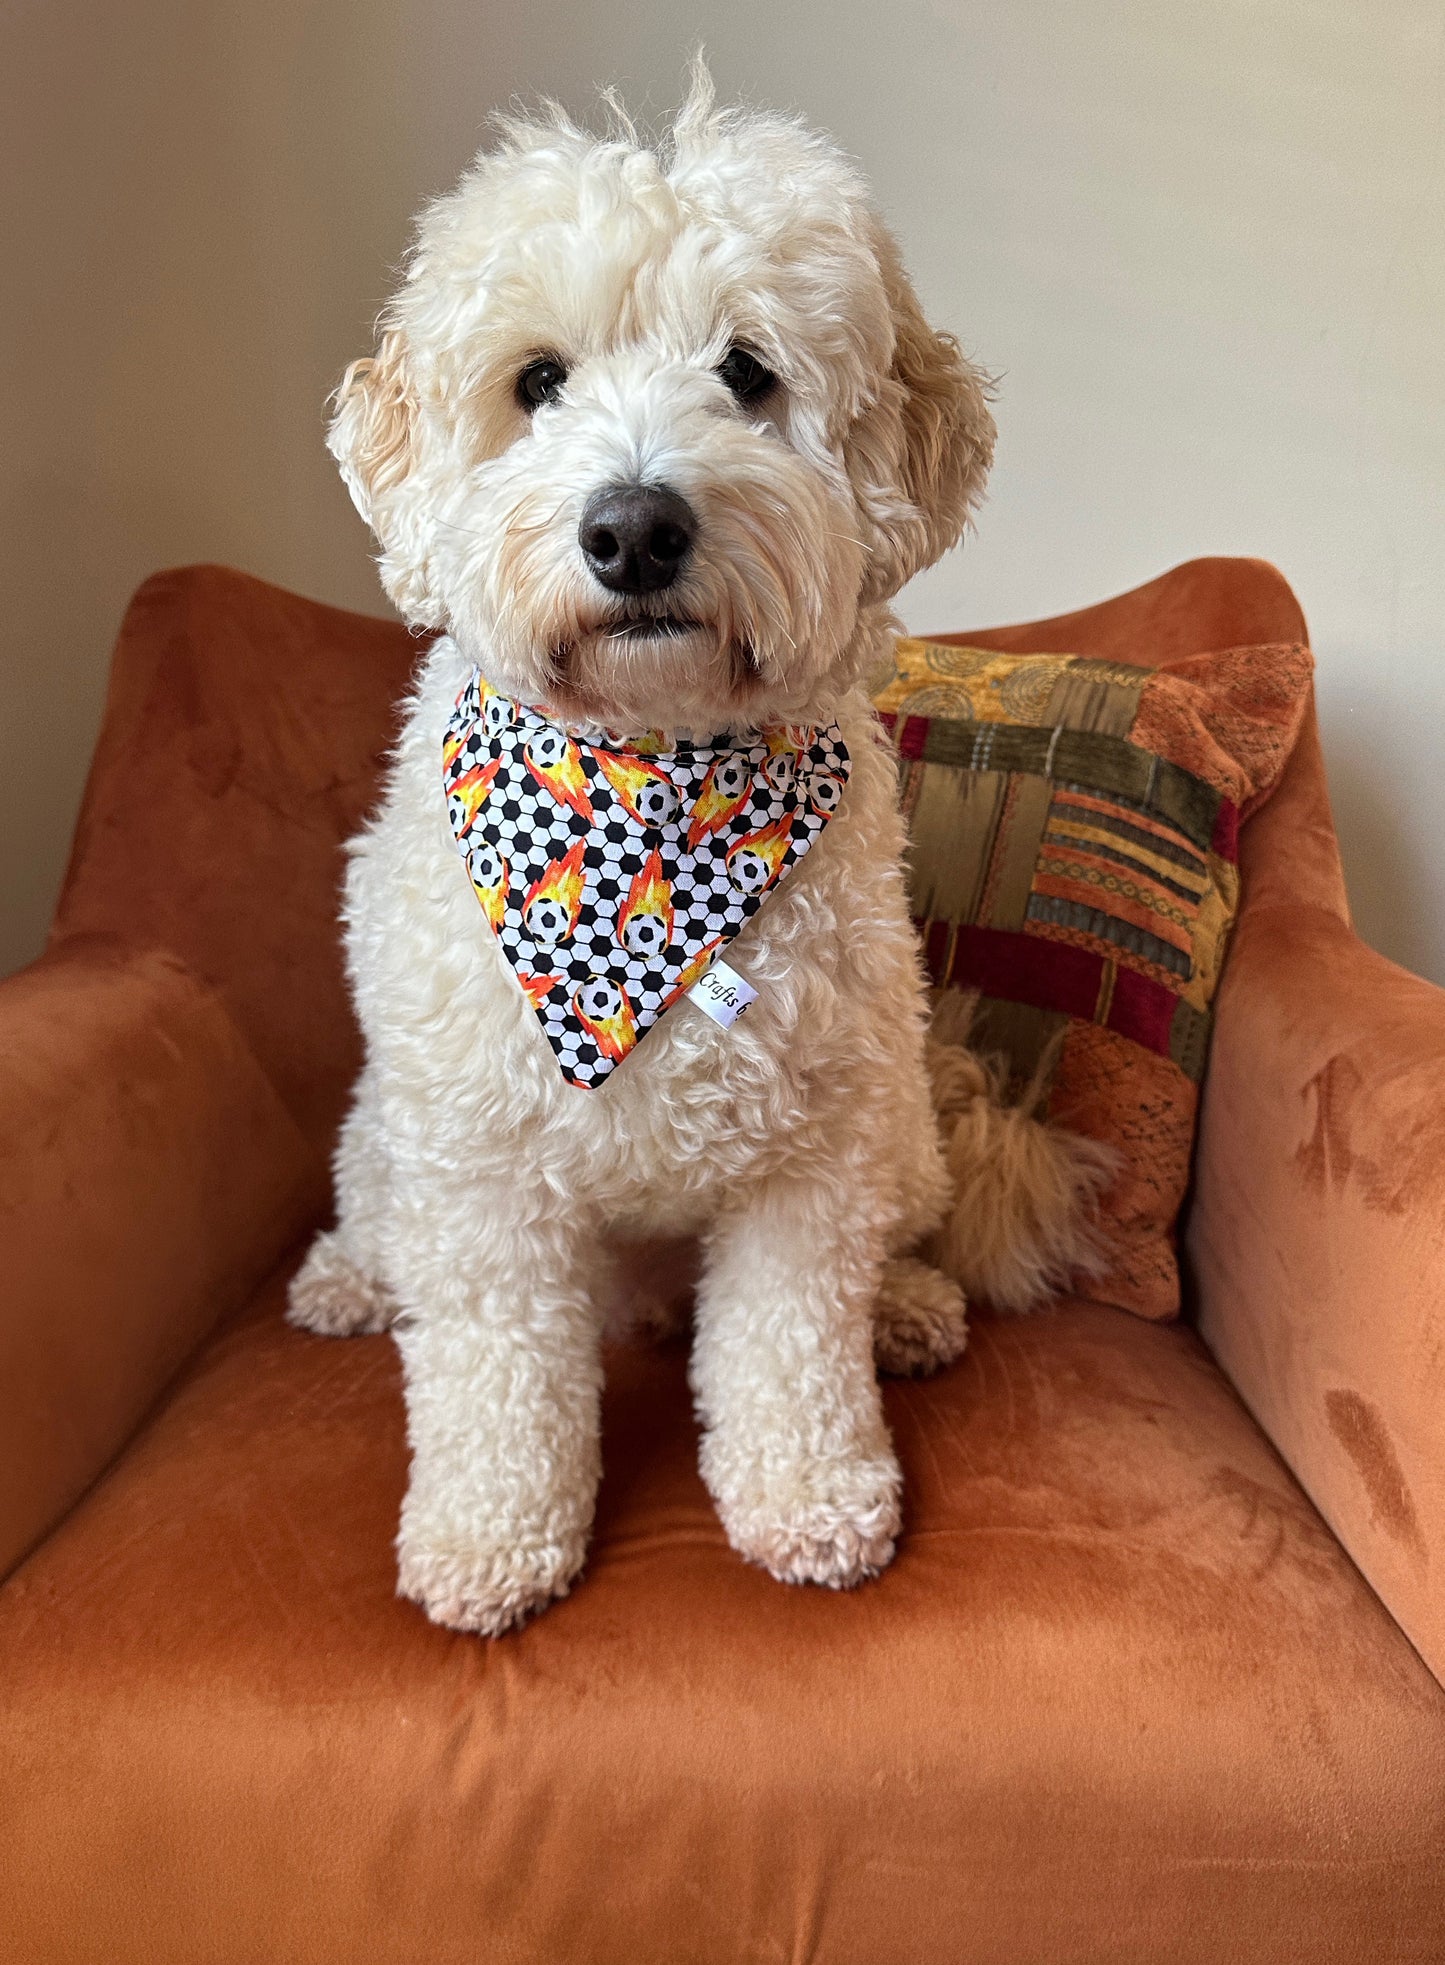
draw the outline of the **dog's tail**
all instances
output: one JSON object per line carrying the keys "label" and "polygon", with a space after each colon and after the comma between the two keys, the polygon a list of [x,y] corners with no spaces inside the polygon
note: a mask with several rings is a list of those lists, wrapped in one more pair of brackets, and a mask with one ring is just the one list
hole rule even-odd
{"label": "dog's tail", "polygon": [[1100,1200],[1121,1167],[1114,1148],[1070,1131],[1041,1115],[1060,1040],[1053,1041],[1020,1093],[1012,1099],[1004,1062],[981,1055],[967,1044],[975,1003],[954,999],[949,1014],[937,1019],[927,1049],[933,1100],[955,1189],[949,1212],[931,1250],[938,1265],[968,1294],[1002,1311],[1027,1311],[1062,1290],[1102,1275],[1111,1255],[1100,1217]]}

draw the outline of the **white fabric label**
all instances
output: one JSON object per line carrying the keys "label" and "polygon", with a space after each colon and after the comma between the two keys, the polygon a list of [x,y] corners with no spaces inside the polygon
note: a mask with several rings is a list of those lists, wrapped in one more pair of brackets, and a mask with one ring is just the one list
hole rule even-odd
{"label": "white fabric label", "polygon": [[758,992],[722,959],[715,959],[708,971],[688,992],[690,999],[697,1003],[712,1020],[723,1027],[730,1026],[756,999]]}

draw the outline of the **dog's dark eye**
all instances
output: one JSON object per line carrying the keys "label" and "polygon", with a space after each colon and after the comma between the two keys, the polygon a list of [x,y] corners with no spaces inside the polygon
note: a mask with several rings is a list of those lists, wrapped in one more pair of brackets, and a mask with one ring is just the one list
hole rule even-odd
{"label": "dog's dark eye", "polygon": [[519,403],[528,411],[557,400],[567,379],[567,370],[556,358],[545,357],[532,362],[517,377],[516,390]]}
{"label": "dog's dark eye", "polygon": [[718,375],[740,404],[749,405],[760,401],[775,385],[777,378],[754,354],[740,346],[733,346],[717,369]]}

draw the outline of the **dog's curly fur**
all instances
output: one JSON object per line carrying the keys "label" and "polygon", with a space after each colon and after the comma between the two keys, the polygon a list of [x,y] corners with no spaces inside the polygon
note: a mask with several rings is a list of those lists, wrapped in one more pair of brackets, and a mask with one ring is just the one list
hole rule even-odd
{"label": "dog's curly fur", "polygon": [[[889,659],[893,594],[959,537],[981,492],[995,440],[984,381],[949,336],[931,330],[857,173],[828,141],[779,116],[717,109],[701,69],[685,108],[655,150],[622,123],[599,139],[554,111],[504,124],[500,144],[427,212],[373,357],[352,366],[339,391],[330,447],[377,538],[383,584],[409,623],[442,631],[422,662],[379,813],[351,847],[345,905],[350,977],[368,1048],[336,1159],[339,1225],[317,1241],[292,1290],[292,1320],[328,1334],[394,1325],[405,1368],[412,1466],[398,1537],[400,1588],[443,1624],[495,1634],[568,1589],[584,1560],[599,1473],[600,1337],[614,1246],[656,1235],[700,1241],[691,1377],[703,1426],[702,1470],[733,1546],[780,1578],[849,1586],[888,1563],[899,1528],[900,1483],[874,1367],[928,1369],[963,1348],[963,1295],[913,1251],[942,1221],[951,1195],[924,1066],[925,998],[905,899],[894,765],[871,714],[863,680]],[[684,999],[599,1091],[567,1085],[460,869],[440,785],[442,728],[474,662],[504,692],[613,727],[738,730],[769,722],[841,723],[854,765],[842,811],[740,936],[731,955],[760,993],[746,1019],[724,1031]],[[702,625],[683,637],[608,636],[624,608],[589,573],[576,536],[588,495],[615,481],[669,484],[698,514],[698,542],[667,602]],[[736,403],[718,369],[740,343],[779,378],[759,406]],[[542,354],[567,371],[560,397],[528,414],[516,380]]]}

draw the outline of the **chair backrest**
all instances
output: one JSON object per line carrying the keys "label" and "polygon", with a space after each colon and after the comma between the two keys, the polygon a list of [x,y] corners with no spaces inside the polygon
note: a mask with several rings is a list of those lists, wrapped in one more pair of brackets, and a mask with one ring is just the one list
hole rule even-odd
{"label": "chair backrest", "polygon": [[[360,1057],[343,981],[336,921],[343,843],[368,813],[419,645],[400,624],[326,607],[226,568],[204,566],[159,573],[131,601],[114,654],[107,704],[51,941],[98,933],[170,951],[217,991],[305,1132],[321,1144],[330,1140]],[[1217,558],[1189,562],[1138,589],[1080,612],[1027,624],[948,635],[943,639],[1004,649],[1075,652],[1146,664],[1214,648],[1305,638],[1303,614],[1282,575],[1261,561]],[[1276,797],[1244,834],[1245,905],[1282,887],[1345,913],[1344,892],[1313,721]]]}
{"label": "chair backrest", "polygon": [[171,951],[218,993],[308,1137],[325,1144],[336,1126],[359,1059],[358,1037],[343,983],[337,922],[343,844],[369,810],[419,645],[400,624],[332,609],[222,567],[200,566],[159,573],[141,586],[126,613],[113,659],[105,712],[50,943],[97,933]]}

